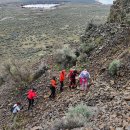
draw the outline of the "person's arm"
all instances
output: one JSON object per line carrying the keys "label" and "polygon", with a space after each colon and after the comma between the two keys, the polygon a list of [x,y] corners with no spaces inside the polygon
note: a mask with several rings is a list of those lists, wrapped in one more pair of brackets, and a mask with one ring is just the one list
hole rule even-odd
{"label": "person's arm", "polygon": [[82,73],[80,73],[79,76],[80,79],[82,77]]}
{"label": "person's arm", "polygon": [[90,74],[88,72],[88,78],[91,80]]}
{"label": "person's arm", "polygon": [[20,110],[20,107],[18,105],[16,108],[17,112],[21,111]]}
{"label": "person's arm", "polygon": [[35,91],[33,97],[36,98],[38,97],[36,92]]}
{"label": "person's arm", "polygon": [[56,87],[56,82],[52,80],[51,83],[52,86],[55,87]]}
{"label": "person's arm", "polygon": [[91,84],[93,84],[93,81],[89,73],[88,72],[89,79]]}
{"label": "person's arm", "polygon": [[56,84],[54,83],[51,85],[56,88]]}

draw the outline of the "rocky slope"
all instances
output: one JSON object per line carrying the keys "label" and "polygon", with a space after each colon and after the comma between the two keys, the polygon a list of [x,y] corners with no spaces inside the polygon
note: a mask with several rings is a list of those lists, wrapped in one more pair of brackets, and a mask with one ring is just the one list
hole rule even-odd
{"label": "rocky slope", "polygon": [[[37,81],[33,83],[38,89],[39,99],[35,107],[32,111],[28,112],[26,110],[27,103],[23,102],[25,105],[25,110],[20,114],[18,119],[18,123],[15,129],[19,129],[34,130],[38,129],[41,130],[61,130],[54,127],[54,120],[60,120],[64,117],[67,110],[69,106],[74,106],[82,102],[91,108],[93,108],[96,112],[93,117],[91,117],[84,127],[75,129],[76,130],[130,130],[130,96],[129,98],[130,90],[130,36],[130,28],[128,24],[127,14],[127,8],[129,8],[129,0],[123,1],[117,0],[112,7],[108,23],[98,26],[91,24],[91,26],[88,26],[84,34],[81,38],[81,44],[76,46],[76,47],[80,54],[85,56],[85,63],[78,60],[77,65],[79,68],[84,65],[86,67],[87,62],[87,68],[90,72],[93,80],[94,80],[94,86],[92,86],[87,94],[77,89],[72,91],[67,89],[67,84],[64,92],[60,94],[59,92],[56,99],[51,101],[48,98],[49,92],[48,94],[49,89],[46,87],[52,73],[45,77],[44,75]],[[6,100],[9,101],[1,105],[1,112],[2,114],[0,123],[3,129],[9,129],[12,125],[10,120],[9,108],[10,102],[14,100]],[[115,59],[120,60],[121,64],[115,76],[109,76],[108,70],[109,64]],[[53,72],[58,76],[58,71],[57,73],[55,69],[50,71]],[[50,65],[52,66],[55,64],[52,58]],[[83,50],[86,46],[87,50]],[[5,96],[8,93],[4,92]],[[123,16],[122,12],[125,14]],[[89,44],[89,49],[87,48]]]}

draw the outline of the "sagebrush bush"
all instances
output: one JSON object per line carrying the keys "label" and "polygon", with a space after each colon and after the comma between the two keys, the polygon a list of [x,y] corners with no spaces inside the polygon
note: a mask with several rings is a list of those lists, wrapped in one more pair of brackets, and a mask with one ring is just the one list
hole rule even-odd
{"label": "sagebrush bush", "polygon": [[54,125],[52,129],[55,130],[68,129],[72,129],[82,127],[87,123],[89,116],[90,118],[91,113],[87,106],[83,104],[80,104],[75,107],[71,107],[68,109],[68,113],[66,113],[66,116],[60,120],[55,121]]}
{"label": "sagebrush bush", "polygon": [[87,106],[83,104],[80,104],[75,107],[71,107],[68,109],[68,113],[65,115],[70,118],[80,117],[86,119],[88,119],[91,114],[90,111],[89,111]]}
{"label": "sagebrush bush", "polygon": [[73,50],[68,46],[65,45],[65,47],[64,45],[62,49],[58,49],[56,52],[55,57],[56,62],[66,68],[67,67],[69,67],[75,65],[76,63],[77,58],[75,54],[74,50]]}
{"label": "sagebrush bush", "polygon": [[48,69],[48,67],[43,64],[41,64],[37,70],[33,73],[32,77],[33,79],[31,80],[35,80],[42,76]]}
{"label": "sagebrush bush", "polygon": [[31,73],[29,69],[27,69],[29,68],[24,66],[23,68],[23,66],[18,64],[14,61],[11,61],[5,64],[5,71],[11,76],[12,80],[16,81],[14,82],[20,82],[18,83],[23,82],[29,82],[30,78],[30,73]]}
{"label": "sagebrush bush", "polygon": [[5,70],[11,77],[14,81],[19,82],[27,82],[25,83],[32,82],[32,81],[37,79],[41,76],[43,75],[48,68],[47,68],[46,64],[42,63],[40,64],[36,70],[31,69],[28,65],[24,65],[21,63],[18,64],[16,61],[11,61],[5,64]]}
{"label": "sagebrush bush", "polygon": [[90,20],[87,25],[86,30],[86,32],[93,28],[96,28],[98,26],[92,21],[94,20]]}
{"label": "sagebrush bush", "polygon": [[86,62],[87,58],[87,55],[83,53],[81,53],[79,57],[77,59],[78,62]]}
{"label": "sagebrush bush", "polygon": [[120,64],[121,66],[120,60],[115,59],[115,60],[112,61],[109,66],[109,74],[112,76],[116,75],[117,73],[118,68],[119,70]]}
{"label": "sagebrush bush", "polygon": [[59,120],[55,121],[54,125],[51,130],[64,130],[68,129],[71,130],[69,129],[79,128],[84,126],[84,122],[77,117],[78,118],[75,118],[71,119],[73,118],[70,119],[65,117],[64,119]]}
{"label": "sagebrush bush", "polygon": [[92,42],[90,43],[81,43],[80,50],[82,53],[90,54],[90,53],[96,46],[94,45],[96,44]]}
{"label": "sagebrush bush", "polygon": [[83,53],[89,54],[95,47],[94,43],[86,43],[88,44],[84,43],[83,43],[80,48]]}

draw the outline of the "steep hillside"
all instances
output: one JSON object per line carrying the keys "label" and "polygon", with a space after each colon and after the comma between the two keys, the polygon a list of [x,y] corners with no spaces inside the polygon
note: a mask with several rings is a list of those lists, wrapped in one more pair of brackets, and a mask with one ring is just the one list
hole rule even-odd
{"label": "steep hillside", "polygon": [[[116,0],[112,6],[110,10],[111,10],[108,19],[107,23],[102,25],[98,26],[92,23],[89,24],[84,34],[81,38],[81,43],[82,43],[79,49],[81,53],[86,54],[87,58],[89,62],[89,68],[91,68],[92,72],[92,74],[95,70],[97,72],[93,75],[99,75],[104,74],[105,81],[106,79],[107,81],[110,77],[108,73],[108,68],[110,63],[115,59],[119,59],[121,62],[121,67],[118,71],[125,71],[123,72],[119,72],[117,77],[110,78],[117,81],[113,82],[116,84],[115,87],[121,87],[126,84],[129,79],[129,71],[130,73],[129,66],[129,60],[130,40],[129,36],[130,32],[129,21],[129,12],[130,4],[128,0]],[[109,77],[106,76],[108,75]]]}
{"label": "steep hillside", "polygon": [[118,0],[114,1],[114,2],[112,6],[110,11],[110,15],[108,19],[109,22],[113,22],[124,23],[130,23],[130,11],[129,7],[130,5],[130,1],[128,0]]}
{"label": "steep hillside", "polygon": [[[8,129],[12,127],[12,130],[24,129],[31,130],[92,130],[129,130],[130,128],[130,87],[130,27],[127,21],[127,17],[126,17],[128,13],[124,12],[125,15],[121,15],[124,9],[124,5],[127,5],[129,9],[129,0],[125,1],[121,1],[117,0],[112,7],[110,15],[107,22],[105,24],[97,25],[91,21],[88,25],[83,35],[81,36],[80,41],[74,43],[70,45],[69,51],[75,50],[71,52],[77,54],[75,68],[79,70],[79,71],[87,68],[90,73],[93,80],[93,84],[90,88],[88,93],[79,90],[79,86],[75,89],[70,91],[67,86],[69,85],[66,81],[65,86],[64,93],[59,93],[59,90],[57,90],[57,96],[55,100],[49,100],[48,96],[49,94],[49,90],[48,86],[50,78],[53,75],[59,76],[59,67],[64,62],[70,63],[71,58],[74,54],[69,53],[69,59],[68,57],[68,53],[59,53],[58,58],[62,58],[63,61],[59,65],[56,59],[55,54],[57,51],[47,55],[42,59],[44,61],[46,58],[47,64],[46,65],[50,67],[46,74],[42,75],[39,79],[30,84],[29,83],[29,87],[34,86],[38,88],[39,99],[33,110],[28,112],[26,110],[27,105],[25,99],[22,94],[15,96],[13,92],[15,92],[15,87],[11,92],[9,83],[8,82],[9,87],[2,86],[3,90],[7,89],[10,93],[10,95],[7,95],[7,91],[0,92],[6,97],[2,97],[0,110],[1,114],[1,119],[0,123],[3,129]],[[16,101],[16,97],[25,105],[25,109],[21,112],[16,121],[15,126],[12,126],[12,122],[10,120],[10,115],[8,111],[9,110],[10,102]],[[76,120],[74,115],[71,116],[71,120],[67,118],[68,108],[73,106],[73,108],[78,104],[80,104],[83,103],[87,106],[90,111],[91,112],[84,115],[91,115],[85,120],[81,117],[81,113],[85,110],[80,108],[81,111],[79,116],[76,115]],[[112,8],[115,6],[119,6],[119,10]],[[64,49],[64,45],[60,50]],[[35,67],[37,68],[38,63]],[[76,112],[79,113],[78,109]],[[67,58],[70,60],[66,60]]]}

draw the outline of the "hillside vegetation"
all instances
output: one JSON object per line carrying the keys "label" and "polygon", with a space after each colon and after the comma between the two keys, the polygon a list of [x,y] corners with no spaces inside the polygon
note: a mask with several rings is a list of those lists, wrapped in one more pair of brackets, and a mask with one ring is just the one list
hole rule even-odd
{"label": "hillside vegetation", "polygon": [[83,33],[88,21],[90,21],[92,18],[95,23],[99,24],[104,23],[107,18],[107,14],[109,13],[109,6],[91,5],[73,4],[69,4],[62,6],[55,10],[45,11],[41,9],[28,9],[22,8],[18,5],[8,4],[10,5],[3,6],[0,9],[1,14],[0,15],[0,35],[0,60],[2,63],[7,60],[10,59],[16,59],[23,60],[26,62],[30,62],[34,64],[34,62],[36,62],[43,56],[47,53],[48,54],[52,53],[53,49],[59,47],[64,44],[69,44],[80,41],[79,40],[79,36]]}
{"label": "hillside vegetation", "polygon": [[[73,33],[68,31],[68,25],[66,29],[67,31],[66,35],[54,30],[51,34],[55,35],[55,43],[61,43],[56,46],[53,43],[52,47],[49,47],[46,57],[41,58],[39,62],[32,67],[32,71],[40,72],[37,70],[46,70],[39,77],[39,75],[32,81],[27,83],[27,85],[22,84],[22,87],[20,86],[13,80],[14,76],[10,75],[6,76],[14,83],[8,82],[1,86],[1,95],[3,95],[0,101],[1,107],[0,111],[2,114],[0,123],[3,129],[8,129],[12,128],[14,130],[26,129],[37,130],[37,129],[44,130],[113,130],[130,130],[130,112],[129,114],[130,106],[130,37],[130,26],[126,16],[129,15],[129,11],[125,13],[125,8],[120,8],[126,5],[129,9],[130,1],[128,0],[117,0],[111,8],[111,11],[106,22],[101,24],[91,21],[88,23],[83,25],[81,30],[78,30],[78,26],[74,26],[80,23],[78,20],[87,20],[82,17],[82,19],[79,19],[70,24],[71,26],[76,27],[75,35],[80,37],[79,39],[72,37],[75,39],[68,40],[66,37],[63,43],[63,39],[59,39],[56,37],[66,36],[67,33],[71,38]],[[55,100],[49,100],[48,96],[49,94],[49,90],[48,85],[53,74],[54,75],[59,76],[59,71],[64,68],[67,70],[71,68],[73,65],[77,70],[82,71],[85,67],[90,72],[93,84],[86,93],[80,90],[78,86],[75,90],[69,91],[67,81],[65,84],[65,88],[63,93],[59,93],[59,83],[57,90],[57,95]],[[31,86],[35,86],[38,90],[39,98],[32,111],[26,112],[27,106],[25,100],[25,91],[31,87]],[[13,126],[10,120],[9,107],[11,102],[15,102],[17,98],[25,106],[23,111],[18,115],[17,120]],[[11,72],[15,72],[14,75],[19,74],[20,71],[12,67]],[[47,63],[42,66],[47,66],[48,68],[43,67],[39,67],[42,63]],[[57,10],[62,10],[66,8],[69,10],[65,5],[64,8],[60,8]],[[125,16],[120,15],[120,12],[124,12]],[[82,5],[81,9],[86,5]],[[15,68],[19,65],[17,64],[12,64],[17,66]],[[96,7],[95,6],[88,6],[90,7]],[[73,10],[76,8],[70,8]],[[67,22],[66,19],[63,20]],[[50,52],[51,48],[53,50]]]}

